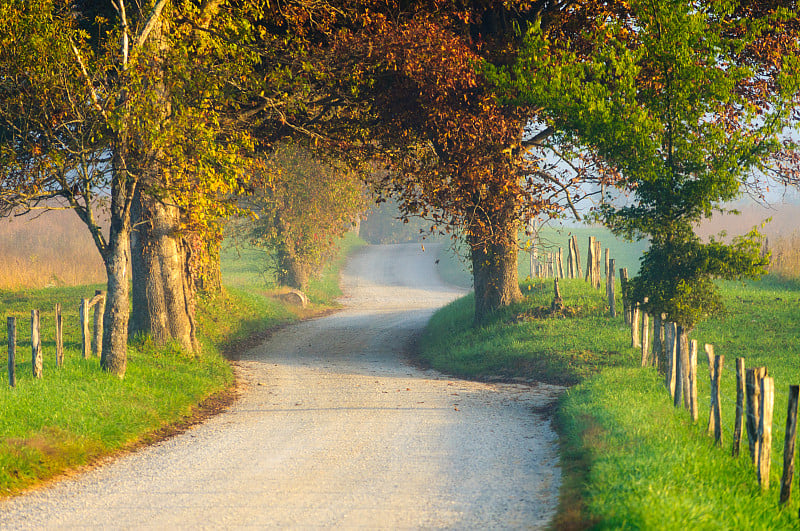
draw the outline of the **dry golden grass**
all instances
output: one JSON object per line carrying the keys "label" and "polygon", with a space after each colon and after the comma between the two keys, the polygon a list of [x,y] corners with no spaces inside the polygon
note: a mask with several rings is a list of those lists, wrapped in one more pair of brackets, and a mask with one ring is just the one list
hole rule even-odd
{"label": "dry golden grass", "polygon": [[50,211],[31,216],[0,219],[0,289],[37,288],[58,285],[78,285],[106,282],[105,270],[99,254],[86,227],[72,211]]}
{"label": "dry golden grass", "polygon": [[770,272],[784,278],[791,279],[800,279],[800,232],[795,232],[787,236],[781,236],[774,239],[770,238],[768,243],[771,254],[771,260],[769,268]]}

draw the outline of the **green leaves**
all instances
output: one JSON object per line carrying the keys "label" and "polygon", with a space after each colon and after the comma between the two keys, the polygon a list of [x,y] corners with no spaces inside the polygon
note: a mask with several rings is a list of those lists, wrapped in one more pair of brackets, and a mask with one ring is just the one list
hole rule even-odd
{"label": "green leaves", "polygon": [[522,53],[511,68],[487,70],[487,75],[505,90],[508,100],[538,105],[550,125],[621,173],[633,196],[630,205],[604,204],[600,215],[612,230],[629,238],[649,238],[653,244],[643,259],[640,275],[632,284],[637,301],[649,296],[649,309],[668,313],[671,319],[688,327],[720,308],[712,278],[747,278],[760,275],[767,260],[759,255],[757,232],[730,244],[714,241],[704,244],[694,235],[693,225],[739,195],[745,178],[770,170],[787,145],[781,136],[792,126],[788,112],[797,98],[800,80],[796,45],[781,58],[779,70],[768,46],[779,46],[784,14],[772,13],[759,17],[745,13],[737,2],[710,0],[688,3],[677,0],[629,2],[630,12],[599,24],[594,31],[583,35],[590,47],[578,47],[533,28],[527,35]]}

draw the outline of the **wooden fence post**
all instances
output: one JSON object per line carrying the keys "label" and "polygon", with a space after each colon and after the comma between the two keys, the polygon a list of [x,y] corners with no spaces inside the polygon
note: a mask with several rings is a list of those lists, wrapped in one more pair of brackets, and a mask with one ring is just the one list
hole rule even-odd
{"label": "wooden fence post", "polygon": [[94,300],[95,300],[94,325],[94,340],[93,351],[95,356],[100,357],[102,356],[103,324],[105,304],[105,293],[101,290],[96,290]]}
{"label": "wooden fence post", "polygon": [[767,372],[764,366],[746,370],[746,424],[751,461],[756,465],[759,454],[759,440],[758,433],[760,424],[761,386],[761,380],[766,376]]}
{"label": "wooden fence post", "polygon": [[529,267],[530,267],[529,271],[530,271],[529,275],[531,279],[535,278],[534,261],[533,255],[533,251],[534,250],[530,249],[528,255],[529,253]]}
{"label": "wooden fence post", "polygon": [[653,330],[652,353],[655,363],[663,370],[667,365],[665,353],[664,331],[663,314],[657,312],[653,317]]}
{"label": "wooden fence post", "polygon": [[784,460],[780,494],[780,504],[784,504],[788,502],[791,496],[791,488],[794,472],[798,406],[798,398],[800,395],[800,386],[796,385],[791,385],[789,389],[789,394],[785,434],[784,455]]}
{"label": "wooden fence post", "polygon": [[[650,333],[649,314],[642,310],[641,313],[642,326],[641,339],[641,362],[643,367],[653,365],[657,366],[657,360],[652,358],[651,359],[650,342]],[[644,302],[648,302],[648,298],[646,296]]]}
{"label": "wooden fence post", "polygon": [[58,367],[63,366],[63,324],[61,307],[61,303],[56,303],[54,311],[55,315],[55,335],[56,357],[56,362]]}
{"label": "wooden fence post", "polygon": [[42,378],[43,374],[43,364],[40,333],[40,317],[39,310],[31,310],[31,338],[32,360],[32,370],[34,378]]}
{"label": "wooden fence post", "polygon": [[758,465],[758,477],[762,490],[768,490],[769,486],[769,476],[771,461],[772,437],[773,406],[774,404],[774,380],[770,377],[764,377],[761,381],[761,392],[760,417],[758,433],[759,444]]}
{"label": "wooden fence post", "polygon": [[666,345],[665,351],[667,359],[666,368],[666,384],[670,393],[670,397],[674,400],[677,379],[676,372],[676,328],[674,322],[666,322],[664,326]]}
{"label": "wooden fence post", "polygon": [[678,407],[682,404],[688,409],[690,405],[689,366],[689,345],[687,332],[682,325],[676,325],[676,367],[675,371],[676,375],[676,380],[674,402],[674,407]]}
{"label": "wooden fence post", "polygon": [[565,275],[563,263],[563,248],[559,246],[557,256],[557,267],[558,273],[557,273],[559,278],[565,278]]}
{"label": "wooden fence post", "polygon": [[631,324],[631,307],[630,302],[627,297],[626,287],[628,282],[628,272],[627,268],[620,268],[619,272],[620,274],[620,280],[622,296],[624,322],[627,326]]}
{"label": "wooden fence post", "polygon": [[17,337],[16,330],[16,317],[7,317],[8,341],[8,367],[9,383],[10,387],[16,387],[16,341]]}
{"label": "wooden fence post", "polygon": [[714,360],[715,385],[714,388],[715,395],[714,402],[714,408],[713,412],[715,420],[715,432],[714,430],[715,443],[719,446],[721,446],[723,442],[721,415],[720,383],[724,361],[724,355],[715,355]]}
{"label": "wooden fence post", "polygon": [[697,340],[691,340],[689,351],[688,378],[688,389],[689,407],[691,414],[692,421],[696,423],[698,419],[697,388],[697,368],[698,346]]}
{"label": "wooden fence post", "polygon": [[80,312],[79,310],[81,325],[82,351],[82,355],[84,359],[90,359],[90,354],[91,340],[89,334],[89,315],[88,317],[89,309],[89,301],[83,297],[80,304]]}
{"label": "wooden fence post", "polygon": [[688,330],[681,326],[678,329],[679,351],[681,358],[683,386],[683,405],[688,411],[691,407],[690,362],[690,343],[688,337]]}
{"label": "wooden fence post", "polygon": [[595,251],[594,253],[595,263],[593,267],[594,275],[593,282],[593,286],[597,289],[601,288],[601,280],[600,265],[602,257],[602,251],[601,244],[599,240],[595,240]]}
{"label": "wooden fence post", "polygon": [[715,388],[714,387],[716,383],[715,375],[714,352],[714,347],[710,344],[704,344],[704,350],[707,356],[709,369],[710,389],[710,405],[708,422],[707,433],[710,437],[715,434],[716,418],[714,414],[714,405],[716,398]]}
{"label": "wooden fence post", "polygon": [[556,277],[554,280],[554,298],[551,304],[551,312],[558,312],[563,311],[564,307],[563,302],[560,291],[559,284],[559,279]]}
{"label": "wooden fence post", "polygon": [[593,271],[594,261],[595,237],[589,236],[589,242],[587,252],[587,256],[586,273],[585,280],[592,284],[593,284],[594,278]]}
{"label": "wooden fence post", "polygon": [[737,393],[735,419],[733,437],[732,457],[738,457],[740,453],[741,439],[744,426],[745,414],[745,365],[744,358],[738,357],[736,361]]}
{"label": "wooden fence post", "polygon": [[575,262],[574,263],[575,267],[574,278],[582,278],[582,271],[581,266],[580,255],[578,245],[577,236],[573,235],[571,239],[573,244],[574,253],[574,258]]}
{"label": "wooden fence post", "polygon": [[614,275],[615,267],[615,259],[609,259],[609,273],[607,277],[607,292],[609,307],[610,317],[616,317],[615,287],[615,273]]}
{"label": "wooden fence post", "polygon": [[639,333],[640,321],[640,308],[639,304],[635,302],[631,302],[631,348],[637,348],[641,347],[640,337]]}

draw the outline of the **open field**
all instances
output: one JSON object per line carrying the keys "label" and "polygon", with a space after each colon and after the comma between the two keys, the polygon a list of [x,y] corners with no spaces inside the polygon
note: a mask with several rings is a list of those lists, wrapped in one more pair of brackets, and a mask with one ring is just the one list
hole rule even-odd
{"label": "open field", "polygon": [[0,220],[0,289],[37,288],[105,283],[106,275],[102,260],[85,226],[73,211],[61,210],[41,213],[18,218],[4,218]]}
{"label": "open field", "polygon": [[[201,355],[191,356],[171,347],[156,348],[145,339],[134,339],[129,349],[128,371],[123,381],[100,370],[98,358],[81,359],[78,308],[80,298],[92,295],[101,285],[8,290],[0,290],[0,302],[5,316],[18,316],[17,388],[10,388],[5,368],[7,360],[5,346],[0,352],[0,410],[4,419],[0,426],[0,496],[8,495],[71,469],[93,463],[102,457],[156,438],[197,411],[197,404],[232,387],[233,374],[222,353],[255,334],[326,308],[338,294],[336,283],[340,261],[331,265],[323,280],[315,282],[318,303],[304,313],[288,307],[272,296],[265,282],[256,282],[257,275],[245,275],[237,280],[231,272],[259,268],[259,255],[253,253],[250,260],[232,264],[234,257],[227,255],[225,281],[237,284],[219,295],[201,297],[198,307],[198,327],[203,348]],[[44,357],[44,378],[38,381],[31,376],[29,310],[40,308]],[[57,301],[63,305],[65,362],[61,368],[55,367],[53,306]],[[4,325],[0,330],[0,343],[6,344],[6,329]],[[358,240],[350,237],[345,248],[358,244]]]}
{"label": "open field", "polygon": [[[718,449],[706,434],[710,395],[707,363],[701,349],[698,364],[700,421],[693,425],[687,411],[674,408],[660,376],[652,369],[639,368],[640,350],[631,348],[629,331],[620,318],[608,318],[604,297],[581,280],[562,281],[563,302],[572,309],[564,318],[545,315],[553,296],[551,283],[540,280],[522,283],[522,289],[529,296],[525,302],[497,315],[494,324],[478,329],[472,328],[472,298],[458,300],[434,316],[422,341],[422,359],[443,372],[482,379],[509,378],[533,379],[573,385],[560,401],[554,417],[560,433],[565,480],[556,528],[593,526],[599,529],[784,529],[797,527],[800,492],[784,508],[778,505],[779,482],[782,466],[788,385],[799,383],[800,359],[798,308],[800,304],[800,282],[771,276],[757,282],[721,284],[727,312],[700,325],[689,337],[716,345],[716,353],[726,356],[721,387],[722,394],[724,445]],[[742,356],[747,367],[766,366],[776,383],[770,489],[762,494],[748,456],[746,437],[740,458],[730,457],[735,397],[735,358]]]}

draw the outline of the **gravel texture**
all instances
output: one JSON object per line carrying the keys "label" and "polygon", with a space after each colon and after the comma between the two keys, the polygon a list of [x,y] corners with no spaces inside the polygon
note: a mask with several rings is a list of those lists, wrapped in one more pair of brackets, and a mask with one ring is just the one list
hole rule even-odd
{"label": "gravel texture", "polygon": [[435,253],[415,245],[366,247],[352,258],[342,277],[346,309],[334,315],[290,326],[242,356],[235,369],[243,387],[242,397],[226,412],[185,433],[44,489],[0,502],[0,528],[218,528],[229,527],[284,528],[538,528],[547,525],[555,511],[560,480],[555,435],[549,423],[534,412],[552,402],[562,389],[545,385],[484,384],[453,379],[431,370],[421,371],[403,362],[403,354],[435,309],[463,293],[438,281],[434,265]]}

